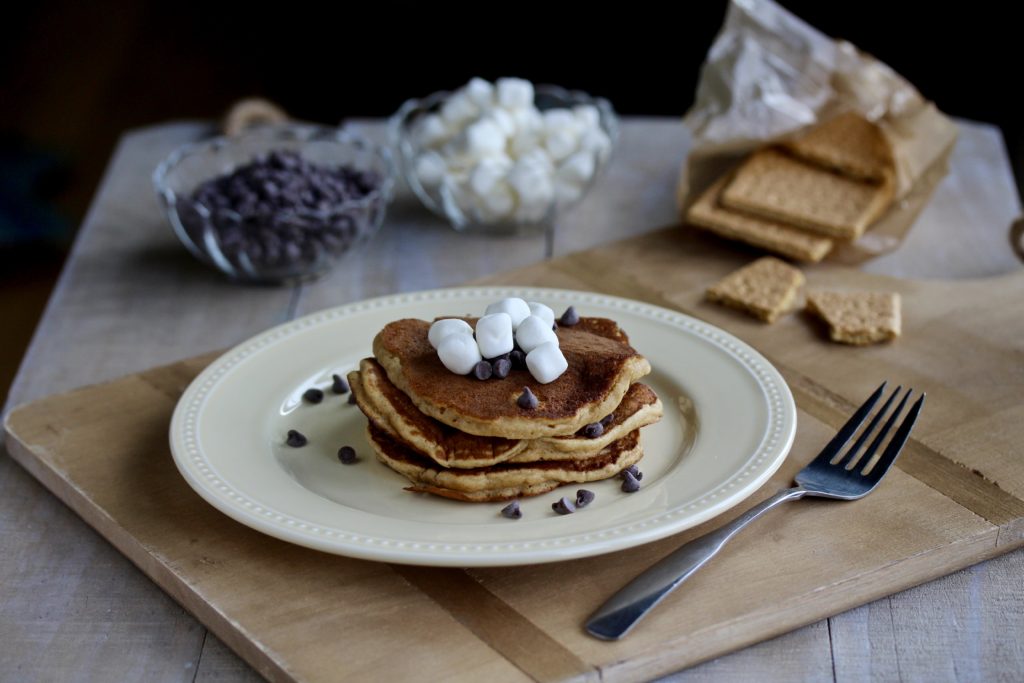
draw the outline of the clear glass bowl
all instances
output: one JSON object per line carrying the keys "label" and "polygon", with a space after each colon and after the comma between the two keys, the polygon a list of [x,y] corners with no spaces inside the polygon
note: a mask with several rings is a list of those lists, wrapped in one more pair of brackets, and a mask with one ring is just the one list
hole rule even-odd
{"label": "clear glass bowl", "polygon": [[599,113],[599,125],[611,144],[606,152],[592,152],[594,171],[576,196],[568,199],[555,197],[541,217],[533,220],[520,220],[509,218],[492,221],[471,210],[461,208],[452,185],[444,182],[435,187],[426,187],[420,180],[415,167],[418,156],[426,150],[418,145],[414,132],[424,116],[438,113],[452,93],[448,91],[435,92],[425,98],[407,100],[390,119],[388,124],[389,140],[396,153],[396,161],[399,171],[413,192],[429,210],[447,220],[456,230],[465,231],[473,230],[498,233],[529,233],[551,230],[559,213],[577,204],[584,198],[607,165],[618,138],[618,120],[610,103],[605,99],[551,85],[536,85],[534,104],[541,111],[585,105],[593,105]]}
{"label": "clear glass bowl", "polygon": [[[389,151],[356,133],[334,128],[300,124],[265,126],[230,138],[221,137],[181,147],[170,154],[154,171],[153,184],[176,235],[193,255],[239,282],[281,284],[317,278],[333,266],[342,256],[365,244],[381,225],[394,190],[395,170]],[[225,221],[239,218],[233,207],[195,200],[193,193],[206,181],[232,173],[236,169],[275,151],[292,151],[314,165],[336,168],[346,166],[365,174],[373,188],[360,198],[331,202],[324,200],[315,208],[265,205],[265,214],[244,221],[244,239],[239,229],[225,230]]]}

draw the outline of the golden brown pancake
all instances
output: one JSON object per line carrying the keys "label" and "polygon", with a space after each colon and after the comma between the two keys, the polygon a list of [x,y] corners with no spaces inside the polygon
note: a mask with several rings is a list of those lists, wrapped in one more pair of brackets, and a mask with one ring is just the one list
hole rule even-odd
{"label": "golden brown pancake", "polygon": [[[568,363],[568,370],[550,384],[540,384],[525,370],[513,370],[506,379],[480,381],[471,376],[456,375],[445,368],[428,340],[429,322],[407,318],[390,323],[374,338],[373,351],[391,382],[406,394],[421,412],[455,429],[472,434],[510,439],[536,439],[557,436],[571,436],[587,424],[598,421],[615,410],[632,383],[650,372],[650,364],[628,344],[628,338],[614,321],[601,318],[582,318],[576,326],[558,328],[559,346]],[[516,402],[525,387],[529,387],[539,400],[539,406],[532,410],[520,408]],[[476,319],[465,318],[472,325]]]}
{"label": "golden brown pancake", "polygon": [[609,478],[641,459],[642,453],[639,429],[608,446],[592,458],[528,463],[506,462],[484,468],[460,469],[447,469],[422,456],[395,439],[371,421],[367,428],[367,438],[377,457],[382,463],[414,482],[410,490],[427,492],[455,499],[477,502],[498,501],[543,493],[565,483],[581,483]]}
{"label": "golden brown pancake", "polygon": [[487,466],[511,459],[517,462],[591,457],[612,442],[643,426],[654,423],[661,417],[662,407],[657,395],[647,386],[639,383],[631,385],[600,437],[588,438],[581,431],[574,435],[533,440],[511,440],[473,435],[460,432],[421,413],[407,396],[391,383],[383,369],[374,359],[364,359],[360,364],[360,370],[349,373],[348,379],[360,409],[392,437],[444,466],[464,468]]}
{"label": "golden brown pancake", "polygon": [[358,406],[363,413],[394,439],[446,467],[467,468],[488,466],[506,460],[523,451],[527,445],[526,441],[472,435],[461,432],[421,413],[408,397],[389,381],[383,369],[376,360],[371,358],[360,361],[360,370],[348,373],[348,380]]}

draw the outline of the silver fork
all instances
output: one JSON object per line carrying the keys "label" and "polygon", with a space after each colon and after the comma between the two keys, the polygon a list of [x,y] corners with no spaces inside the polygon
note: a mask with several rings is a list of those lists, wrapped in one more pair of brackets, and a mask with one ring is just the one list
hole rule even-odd
{"label": "silver fork", "polygon": [[[781,491],[748,511],[729,524],[684,545],[638,576],[609,599],[587,620],[586,630],[600,639],[616,640],[627,634],[651,609],[719,552],[726,543],[748,524],[779,504],[807,496],[844,500],[855,500],[864,497],[876,487],[902,450],[923,406],[925,395],[921,394],[910,409],[880,457],[873,463],[874,457],[910,398],[912,389],[906,391],[895,410],[889,410],[903,387],[897,387],[850,448],[840,456],[842,449],[855,435],[883,394],[886,386],[885,381],[837,433],[816,458],[795,476],[796,486]],[[879,425],[888,412],[888,417],[879,431]],[[873,433],[875,438],[864,448]]]}

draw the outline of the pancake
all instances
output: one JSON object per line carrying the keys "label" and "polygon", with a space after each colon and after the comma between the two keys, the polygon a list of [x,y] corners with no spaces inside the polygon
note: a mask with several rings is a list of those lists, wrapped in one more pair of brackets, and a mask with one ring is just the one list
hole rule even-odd
{"label": "pancake", "polygon": [[[407,318],[390,323],[374,338],[373,351],[391,382],[407,395],[421,412],[455,429],[472,434],[511,439],[532,439],[573,435],[581,428],[613,412],[622,400],[631,384],[651,371],[649,363],[628,344],[628,338],[614,321],[601,318],[582,318],[577,326],[560,326],[557,331],[560,348],[568,363],[566,372],[549,384],[540,384],[525,370],[513,370],[507,378],[482,382],[470,376],[454,375],[443,366],[428,339],[429,322]],[[521,409],[515,401],[528,386],[540,401],[534,410]],[[476,319],[466,318],[472,325]]]}
{"label": "pancake", "polygon": [[389,381],[383,369],[376,360],[370,358],[360,361],[360,370],[348,373],[348,380],[358,406],[362,412],[395,440],[403,442],[406,446],[446,467],[468,468],[489,466],[508,459],[524,450],[529,442],[467,434],[426,416],[417,409],[410,399]]}
{"label": "pancake", "polygon": [[462,468],[483,467],[512,459],[518,462],[591,457],[611,443],[639,428],[658,421],[662,414],[661,402],[651,388],[639,383],[631,385],[614,413],[614,417],[599,438],[589,438],[581,434],[535,440],[511,440],[473,435],[460,432],[421,413],[407,396],[391,383],[381,365],[371,358],[361,361],[359,370],[347,375],[358,405],[365,415],[395,439],[444,466]]}
{"label": "pancake", "polygon": [[460,500],[476,502],[499,501],[540,494],[567,483],[582,483],[610,478],[627,467],[639,461],[642,456],[639,429],[613,443],[591,458],[584,460],[550,461],[527,463],[504,462],[490,467],[466,469],[447,469],[422,456],[395,439],[371,421],[367,428],[367,438],[378,459],[390,468],[409,479],[413,484],[410,490],[430,493]]}

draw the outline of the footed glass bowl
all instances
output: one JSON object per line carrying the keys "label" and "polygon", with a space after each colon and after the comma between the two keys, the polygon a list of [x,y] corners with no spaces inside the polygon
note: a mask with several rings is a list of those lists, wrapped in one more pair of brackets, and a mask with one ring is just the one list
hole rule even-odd
{"label": "footed glass bowl", "polygon": [[[181,242],[197,258],[239,282],[281,284],[317,278],[331,268],[341,257],[365,244],[380,227],[393,192],[395,173],[390,151],[357,134],[345,130],[304,124],[286,124],[258,128],[234,137],[223,137],[184,146],[174,151],[154,170],[153,184],[170,223]],[[243,177],[228,178],[241,168]]]}
{"label": "footed glass bowl", "polygon": [[560,213],[582,201],[609,161],[618,136],[618,121],[611,104],[605,99],[551,85],[537,85],[535,89],[534,105],[542,112],[560,108],[569,109],[581,105],[591,105],[598,111],[600,128],[609,142],[606,148],[590,151],[593,172],[587,181],[570,194],[556,194],[548,204],[529,218],[507,216],[496,219],[470,205],[461,197],[459,184],[446,181],[431,185],[425,185],[417,171],[417,161],[428,148],[418,143],[417,131],[425,117],[439,112],[452,93],[447,91],[437,92],[420,99],[411,99],[405,102],[389,121],[389,139],[395,151],[398,169],[409,186],[426,208],[445,219],[457,230],[464,231],[473,230],[497,233],[532,233],[540,231],[551,231]]}

